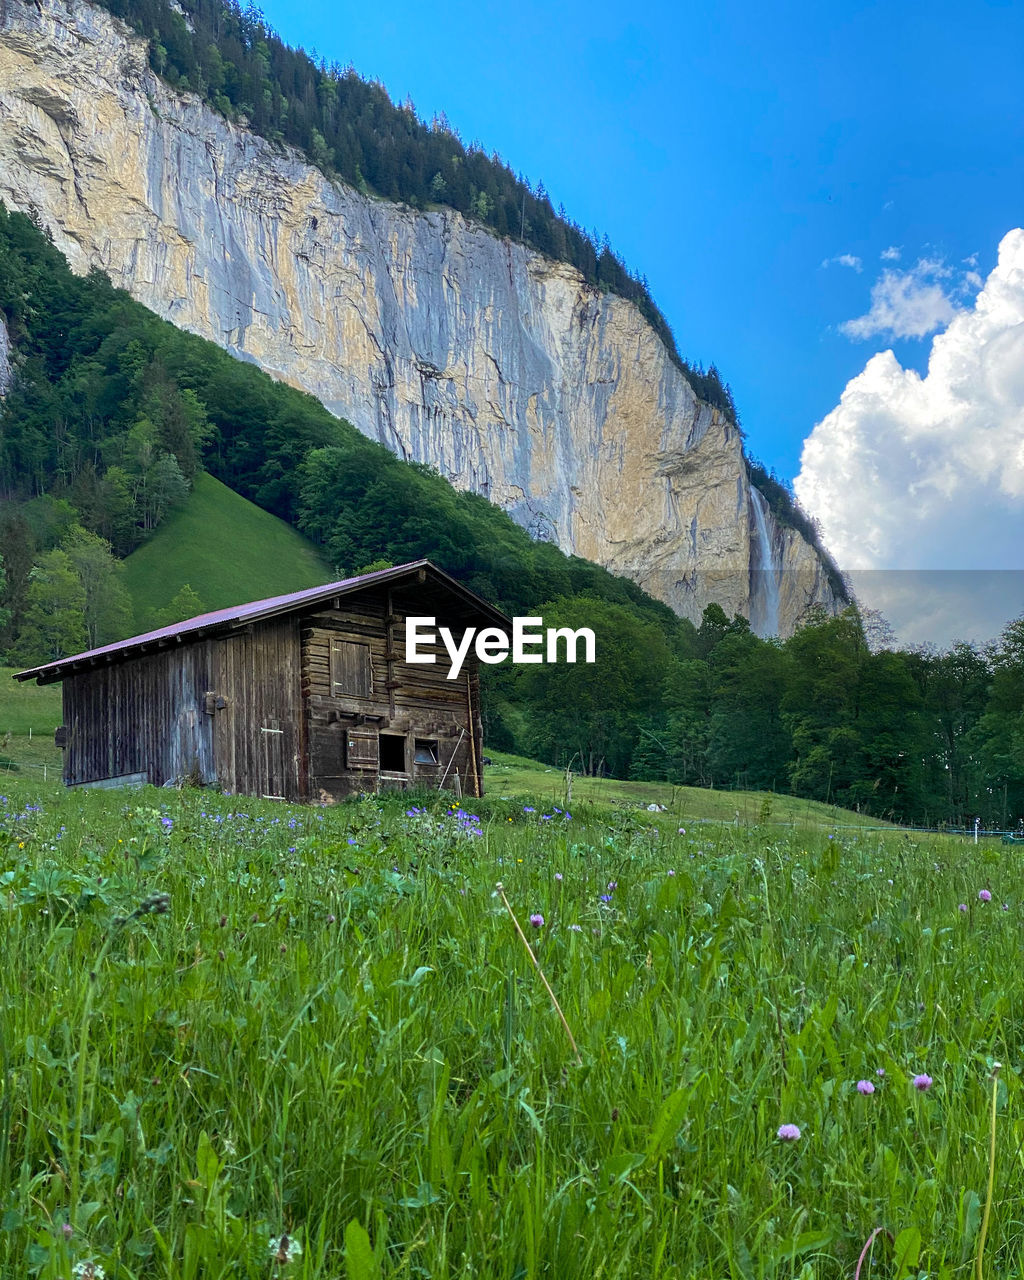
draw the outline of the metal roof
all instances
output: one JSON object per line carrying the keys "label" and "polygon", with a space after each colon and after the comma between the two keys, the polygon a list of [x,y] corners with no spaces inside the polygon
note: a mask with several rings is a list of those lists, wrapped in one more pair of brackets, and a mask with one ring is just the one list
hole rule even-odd
{"label": "metal roof", "polygon": [[35,678],[40,684],[59,680],[76,668],[93,666],[221,632],[228,632],[239,627],[378,585],[401,583],[406,579],[425,581],[432,578],[436,585],[453,593],[472,611],[485,616],[490,623],[504,627],[509,625],[508,617],[425,558],[416,561],[285,595],[268,598],[203,614],[181,622],[16,673],[13,678],[23,681]]}

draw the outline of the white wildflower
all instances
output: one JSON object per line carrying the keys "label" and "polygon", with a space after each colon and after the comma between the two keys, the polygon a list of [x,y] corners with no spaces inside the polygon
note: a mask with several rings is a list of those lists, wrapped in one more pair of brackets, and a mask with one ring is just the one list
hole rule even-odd
{"label": "white wildflower", "polygon": [[302,1254],[302,1248],[300,1243],[285,1232],[279,1238],[270,1237],[269,1250],[273,1260],[282,1265],[289,1264]]}

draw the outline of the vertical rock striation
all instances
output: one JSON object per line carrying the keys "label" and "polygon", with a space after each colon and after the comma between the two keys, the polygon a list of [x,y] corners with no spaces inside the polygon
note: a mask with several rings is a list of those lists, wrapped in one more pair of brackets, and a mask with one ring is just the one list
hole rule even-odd
{"label": "vertical rock striation", "polygon": [[77,271],[97,266],[154,311],[305,390],[402,457],[431,465],[458,486],[482,493],[538,536],[627,576],[693,619],[711,600],[768,624],[758,593],[777,582],[779,629],[786,635],[813,604],[836,606],[820,557],[797,533],[780,527],[751,491],[737,428],[700,400],[633,304],[590,288],[575,269],[496,236],[452,211],[424,213],[361,195],[209,110],[198,98],[171,90],[149,70],[144,44],[105,11],[80,0],[4,0],[0,7],[0,196],[11,208],[38,213]]}

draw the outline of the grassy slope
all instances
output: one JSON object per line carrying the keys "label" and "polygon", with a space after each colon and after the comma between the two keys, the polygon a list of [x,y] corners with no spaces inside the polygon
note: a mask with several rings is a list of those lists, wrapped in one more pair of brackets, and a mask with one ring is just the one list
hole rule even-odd
{"label": "grassy slope", "polygon": [[152,538],[125,560],[125,580],[135,604],[137,625],[141,631],[147,628],[149,611],[164,608],[186,582],[195,590],[208,610],[315,586],[337,577],[312,544],[278,518],[268,514],[208,474],[201,473],[187,505],[166,520]]}
{"label": "grassy slope", "polygon": [[[577,809],[581,803],[608,806],[661,804],[680,821],[726,821],[745,826],[759,823],[765,800],[770,802],[770,823],[831,828],[838,826],[889,827],[887,822],[838,807],[791,796],[749,791],[728,791],[676,786],[662,782],[643,782],[573,776],[572,803]],[[567,804],[565,772],[519,756],[490,751],[491,764],[486,771],[485,782],[488,794],[530,797],[561,805]]]}
{"label": "grassy slope", "polygon": [[12,678],[16,668],[0,667],[0,784],[9,769],[8,761],[15,763],[19,773],[27,779],[59,777],[62,764],[62,752],[54,745],[53,732],[62,720],[60,685],[39,686],[34,683],[16,683]]}
{"label": "grassy slope", "polygon": [[39,686],[33,682],[17,683],[12,678],[18,668],[0,666],[0,736],[9,733],[16,736],[27,735],[31,729],[33,735],[52,735],[55,727],[61,723],[61,690],[59,685]]}

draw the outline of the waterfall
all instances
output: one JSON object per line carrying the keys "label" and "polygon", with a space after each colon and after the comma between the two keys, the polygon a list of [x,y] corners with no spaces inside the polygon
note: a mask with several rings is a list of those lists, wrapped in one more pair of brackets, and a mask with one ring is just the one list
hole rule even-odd
{"label": "waterfall", "polygon": [[9,337],[3,314],[0,312],[0,399],[4,396],[9,385],[11,374]]}
{"label": "waterfall", "polygon": [[755,486],[750,485],[750,497],[756,539],[752,539],[750,575],[751,583],[750,623],[755,633],[763,637],[779,635],[780,578],[782,572],[774,560],[767,518],[768,510],[766,499]]}

